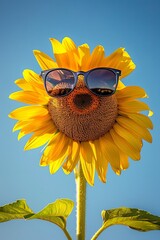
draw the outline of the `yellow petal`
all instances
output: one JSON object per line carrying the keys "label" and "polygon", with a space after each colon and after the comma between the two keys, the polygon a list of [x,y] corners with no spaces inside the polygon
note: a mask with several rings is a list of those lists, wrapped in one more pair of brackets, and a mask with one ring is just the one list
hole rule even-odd
{"label": "yellow petal", "polygon": [[65,48],[66,47],[62,45],[57,39],[51,38],[50,37],[50,41],[52,45],[54,55],[55,54],[62,54],[67,52]]}
{"label": "yellow petal", "polygon": [[129,162],[128,157],[126,154],[121,151],[119,151],[120,157],[120,166],[122,170],[126,170],[129,166]]}
{"label": "yellow petal", "polygon": [[71,38],[67,37],[65,37],[62,42],[62,44],[66,50],[68,55],[69,63],[69,69],[70,69],[74,71],[76,71],[80,70],[79,67],[79,57],[78,50],[76,45]]}
{"label": "yellow petal", "polygon": [[100,142],[101,150],[106,159],[110,164],[114,172],[118,174],[119,176],[120,172],[120,161],[119,150],[116,146],[109,134],[107,134],[105,135],[99,139]]}
{"label": "yellow petal", "polygon": [[153,124],[149,117],[139,113],[134,113],[129,114],[126,114],[127,116],[133,120],[139,125],[143,127],[150,128],[148,129],[153,129]]}
{"label": "yellow petal", "polygon": [[46,105],[48,103],[49,97],[47,96],[43,96],[40,94],[36,92],[26,91],[20,91],[12,93],[9,97],[10,99],[22,102],[29,104],[37,104]]}
{"label": "yellow petal", "polygon": [[140,158],[140,152],[133,146],[128,143],[125,139],[121,137],[112,129],[110,130],[110,134],[114,142],[120,150],[126,154],[134,160],[139,160]]}
{"label": "yellow petal", "polygon": [[45,107],[41,106],[23,106],[25,107],[21,107],[17,109],[16,109],[9,114],[9,117],[14,119],[21,120],[25,119],[26,120],[34,117],[38,117],[38,116],[40,117],[48,114],[48,110]]}
{"label": "yellow petal", "polygon": [[66,157],[68,152],[68,147],[70,139],[65,136],[64,134],[59,132],[60,133],[55,134],[51,141],[50,141],[43,154],[41,158],[40,163],[43,167],[44,166],[51,164],[54,160],[55,161],[64,156]]}
{"label": "yellow petal", "polygon": [[39,118],[39,121],[37,121],[33,119],[32,119],[26,123],[20,125],[21,129],[21,130],[18,136],[18,140],[19,140],[24,136],[27,134],[29,134],[35,132],[37,133],[36,135],[32,135],[34,136],[34,139],[36,139],[37,134],[40,135],[41,131],[43,133],[51,133],[51,134],[56,132],[57,130],[52,120],[46,121],[41,120],[41,118]]}
{"label": "yellow petal", "polygon": [[45,144],[53,137],[56,130],[57,129],[53,128],[53,125],[49,124],[51,125],[45,126],[45,128],[35,131],[35,132],[32,136],[27,142],[24,148],[24,150],[28,150],[32,149],[37,148]]}
{"label": "yellow petal", "polygon": [[17,139],[18,137],[18,141],[27,134],[22,130],[19,132]]}
{"label": "yellow petal", "polygon": [[125,112],[128,113],[134,113],[146,110],[149,110],[149,106],[146,103],[138,101],[139,100],[136,100],[132,101],[125,101],[123,102],[119,101],[118,104],[119,113],[122,114],[120,113],[124,114]]}
{"label": "yellow petal", "polygon": [[36,135],[39,133],[35,133],[27,142],[24,148],[24,150],[29,150],[40,147],[45,144],[49,141],[53,134],[45,133],[43,135],[39,136]]}
{"label": "yellow petal", "polygon": [[29,69],[25,69],[23,72],[24,79],[29,83],[31,84],[29,85],[34,85],[35,89],[36,88],[44,89],[44,86],[43,81],[40,75]]}
{"label": "yellow petal", "polygon": [[31,70],[26,69],[26,70],[23,71],[23,74],[24,78],[26,81],[27,82],[26,85],[23,86],[23,89],[26,91],[31,91],[39,93],[41,96],[41,98],[46,97],[48,97],[48,93],[47,95],[44,85],[44,83],[41,76],[36,73]]}
{"label": "yellow petal", "polygon": [[68,57],[68,54],[66,53],[62,53],[60,54],[56,54],[54,55],[56,59],[56,61],[58,65],[59,68],[66,68],[70,69],[70,61]]}
{"label": "yellow petal", "polygon": [[121,80],[119,80],[118,83],[116,95],[119,89],[120,90],[124,88],[125,88],[124,82],[123,84]]}
{"label": "yellow petal", "polygon": [[94,184],[95,165],[95,157],[93,153],[93,151],[89,143],[90,142],[81,142],[80,149],[80,159],[82,167],[83,172],[86,179],[89,184],[92,185]]}
{"label": "yellow petal", "polygon": [[90,69],[98,67],[101,67],[102,66],[102,62],[104,58],[104,54],[105,54],[103,46],[96,46],[91,55],[89,67]]}
{"label": "yellow petal", "polygon": [[42,116],[37,118],[35,117],[31,119],[27,120],[29,121],[22,120],[17,122],[14,127],[13,130],[13,132],[18,130],[23,129],[26,133],[27,134],[31,132],[37,131],[39,129],[44,128],[50,124],[51,124],[54,129],[55,129],[55,127],[52,120],[50,115],[48,114],[49,115]]}
{"label": "yellow petal", "polygon": [[42,95],[42,97],[48,96],[45,89],[44,84],[41,77],[36,73],[31,70],[27,69],[26,68],[23,72],[24,79],[19,79],[14,82],[21,88],[26,91],[31,91],[36,92]]}
{"label": "yellow petal", "polygon": [[34,119],[33,117],[32,121],[29,121],[27,125],[22,128],[25,133],[27,134],[33,132],[41,131],[45,131],[47,133],[48,131],[52,133],[53,133],[57,131],[57,129],[54,124],[52,120],[53,119],[45,120],[44,121],[44,117],[39,117],[38,122],[35,117]]}
{"label": "yellow petal", "polygon": [[32,73],[35,73],[32,71],[27,69],[23,71],[23,74],[25,79],[17,79],[15,82],[16,85],[22,89],[26,91],[30,91],[37,92],[40,94],[45,95],[47,95],[46,92],[44,85],[44,83],[43,83],[41,78],[38,75],[39,80],[40,80],[39,82],[37,81],[38,79],[35,79]]}
{"label": "yellow petal", "polygon": [[139,138],[141,138],[151,143],[152,141],[152,137],[149,131],[144,127],[137,124],[136,122],[129,118],[120,116],[115,120],[123,127],[126,128],[129,132],[133,134]]}
{"label": "yellow petal", "polygon": [[53,51],[58,67],[60,67],[69,68],[70,66],[70,61],[68,57],[68,54],[65,48],[58,40],[51,38],[50,40],[52,45]]}
{"label": "yellow petal", "polygon": [[76,46],[73,41],[69,38],[64,38],[62,44],[57,40],[52,38],[50,39],[52,46],[53,50],[56,61],[58,65],[58,67],[68,68],[74,71],[78,71],[78,62],[76,61],[77,57],[76,55],[78,52],[76,48]]}
{"label": "yellow petal", "polygon": [[27,91],[33,91],[33,86],[28,83],[25,79],[17,79],[15,82],[16,85],[20,88]]}
{"label": "yellow petal", "polygon": [[[18,141],[25,136],[27,135],[25,134],[29,134],[27,133],[26,132],[24,129],[21,129],[17,137]],[[29,133],[30,133],[33,131],[29,130],[31,131]]]}
{"label": "yellow petal", "polygon": [[68,68],[74,71],[79,71],[79,59],[78,55],[74,52],[68,52],[68,60],[69,58],[67,65],[69,63]]}
{"label": "yellow petal", "polygon": [[139,98],[143,98],[147,96],[145,90],[143,88],[136,86],[130,86],[126,87],[122,89],[121,90],[116,92],[116,96],[118,99],[118,103],[121,99],[124,100],[122,99],[126,100]]}
{"label": "yellow petal", "polygon": [[105,66],[118,69],[121,70],[121,78],[123,78],[127,76],[129,74],[135,69],[135,65],[132,60],[128,53],[126,52],[124,48],[120,48],[113,52],[112,54],[105,58],[104,63]]}
{"label": "yellow petal", "polygon": [[69,146],[68,152],[68,156],[66,161],[63,166],[63,168],[65,173],[68,174],[71,172],[72,172],[79,160],[79,158],[80,144],[78,142],[74,141],[72,141],[72,142]]}
{"label": "yellow petal", "polygon": [[151,110],[150,109],[148,115],[149,117],[153,116],[154,112]]}
{"label": "yellow petal", "polygon": [[42,70],[52,69],[53,68],[57,68],[57,64],[56,61],[55,63],[53,59],[46,54],[38,50],[34,50],[33,52],[36,59],[40,66]]}
{"label": "yellow petal", "polygon": [[100,141],[98,140],[96,141],[95,141],[91,144],[94,145],[95,149],[96,158],[94,159],[96,159],[95,164],[96,162],[96,169],[99,177],[101,181],[105,183],[106,181],[106,175],[108,168],[108,159],[106,159],[106,158],[103,151],[101,149]]}
{"label": "yellow petal", "polygon": [[62,165],[66,157],[65,153],[64,155],[61,155],[63,156],[49,164],[50,175],[51,174],[53,174],[57,172]]}
{"label": "yellow petal", "polygon": [[29,122],[27,121],[20,120],[22,121],[18,121],[14,126],[12,131],[14,132],[18,130],[19,130],[25,126],[27,126],[25,125]]}
{"label": "yellow petal", "polygon": [[77,50],[77,46],[76,45],[72,39],[68,37],[65,37],[62,42],[62,46],[67,50],[65,51],[76,51]]}
{"label": "yellow petal", "polygon": [[80,60],[79,59],[80,70],[84,71],[88,71],[89,69],[90,57],[91,57],[90,53],[90,49],[88,45],[89,44],[84,44],[78,47],[79,58]]}
{"label": "yellow petal", "polygon": [[[142,143],[141,138],[139,138],[131,133],[130,134],[130,130],[128,130],[123,127],[117,123],[115,123],[113,127],[114,131],[120,136],[125,139],[128,143],[139,151],[140,151],[142,147]],[[132,128],[131,125],[130,128]]]}

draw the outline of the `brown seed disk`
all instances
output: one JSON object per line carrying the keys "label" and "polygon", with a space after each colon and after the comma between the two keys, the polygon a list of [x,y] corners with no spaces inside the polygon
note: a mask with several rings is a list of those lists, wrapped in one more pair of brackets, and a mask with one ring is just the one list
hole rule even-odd
{"label": "brown seed disk", "polygon": [[79,85],[67,96],[63,97],[55,98],[51,98],[48,105],[48,109],[54,123],[59,131],[63,133],[74,140],[79,141],[87,141],[91,140],[91,141],[95,140],[99,138],[105,134],[111,129],[115,122],[118,113],[117,106],[117,101],[115,95],[108,97],[100,97],[95,95],[88,90],[85,86]]}

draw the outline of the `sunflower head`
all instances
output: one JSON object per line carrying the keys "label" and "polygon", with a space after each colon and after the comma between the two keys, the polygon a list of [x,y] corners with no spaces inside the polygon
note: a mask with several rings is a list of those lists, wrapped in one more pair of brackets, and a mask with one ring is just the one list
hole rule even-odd
{"label": "sunflower head", "polygon": [[[149,129],[153,128],[151,120],[141,112],[149,109],[148,105],[138,99],[147,97],[146,93],[141,87],[135,86],[125,86],[121,80],[135,69],[135,65],[124,48],[119,48],[109,56],[105,56],[105,52],[103,46],[98,46],[91,52],[88,44],[84,44],[77,47],[71,38],[66,37],[62,41],[62,43],[55,39],[50,39],[53,49],[54,59],[42,52],[35,50],[34,54],[40,66],[43,71],[53,69],[66,69],[74,73],[81,72],[77,76],[76,83],[73,89],[68,93],[70,86],[69,80],[66,78],[58,84],[54,86],[54,95],[47,94],[46,89],[41,75],[29,70],[23,71],[23,78],[18,79],[15,83],[22,89],[10,95],[11,99],[23,102],[29,105],[17,109],[10,113],[11,118],[18,120],[13,129],[14,131],[19,130],[18,140],[27,134],[33,133],[25,145],[25,150],[36,148],[45,145],[44,151],[41,158],[40,163],[43,166],[49,166],[51,173],[55,173],[61,166],[66,174],[70,173],[76,166],[80,160],[84,175],[89,184],[93,186],[94,180],[94,175],[96,171],[101,181],[106,183],[106,175],[109,163],[115,173],[119,175],[121,171],[128,168],[129,164],[128,158],[135,160],[139,160],[143,139],[151,143],[152,139]],[[103,94],[104,90],[96,88],[96,94],[90,90],[86,83],[85,74],[95,68],[117,69],[121,71],[121,75],[118,82],[115,94]],[[95,79],[97,86],[99,78]],[[50,83],[48,83],[48,89],[50,90]]]}

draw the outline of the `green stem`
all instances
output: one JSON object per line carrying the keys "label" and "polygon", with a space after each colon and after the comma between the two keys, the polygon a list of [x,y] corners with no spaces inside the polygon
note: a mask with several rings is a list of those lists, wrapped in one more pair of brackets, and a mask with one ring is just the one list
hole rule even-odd
{"label": "green stem", "polygon": [[82,168],[80,163],[79,162],[78,168],[75,174],[76,181],[77,199],[77,223],[76,232],[77,240],[85,240],[85,226],[86,220],[85,222],[86,212],[86,182],[85,177],[84,177]]}
{"label": "green stem", "polygon": [[64,233],[66,236],[68,240],[72,240],[72,239],[68,232],[66,228],[62,230],[64,231]]}
{"label": "green stem", "polygon": [[104,231],[104,227],[102,226],[94,235],[91,239],[92,240],[96,240],[100,234]]}

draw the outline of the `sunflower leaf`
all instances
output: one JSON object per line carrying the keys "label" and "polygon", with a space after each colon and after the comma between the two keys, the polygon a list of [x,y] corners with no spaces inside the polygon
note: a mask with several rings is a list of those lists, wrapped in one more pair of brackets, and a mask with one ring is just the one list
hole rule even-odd
{"label": "sunflower leaf", "polygon": [[150,213],[146,211],[134,208],[130,208],[123,207],[114,209],[107,210],[103,210],[101,214],[102,216],[103,222],[102,226],[94,235],[91,239],[92,240],[96,240],[101,233],[109,227],[115,225],[124,225],[129,227],[135,230],[144,232],[154,230],[160,230],[160,217],[158,216],[153,215]]}
{"label": "sunflower leaf", "polygon": [[54,202],[49,204],[43,209],[39,212],[38,213],[34,213],[28,206],[25,200],[21,199],[23,200],[18,200],[15,202],[0,207],[0,223],[16,219],[25,219],[29,220],[36,219],[45,220],[53,223],[57,225],[62,229],[68,240],[72,239],[69,234],[66,228],[66,222],[67,218],[71,213],[73,209],[74,205],[74,202],[68,199],[58,199]]}
{"label": "sunflower leaf", "polygon": [[24,219],[25,214],[26,215],[33,214],[33,212],[28,206],[25,200],[21,199],[23,200],[17,200],[17,201],[10,204],[5,205],[1,207],[0,208],[0,222],[4,222],[9,221],[15,219]]}
{"label": "sunflower leaf", "polygon": [[43,209],[39,212],[38,213],[34,213],[29,207],[24,199],[20,200],[18,200],[15,202],[0,207],[0,222],[4,222],[16,219],[25,219],[29,220],[34,219],[39,219],[48,221],[56,224],[60,227],[64,229],[66,226],[66,221],[67,217],[71,214],[72,211],[74,206],[74,202],[68,199],[58,199],[54,202],[49,204]]}
{"label": "sunflower leaf", "polygon": [[117,224],[120,224],[125,225],[135,230],[141,231],[160,230],[160,217],[158,216],[153,215],[150,213],[146,211],[134,208],[129,208],[123,207],[121,208],[114,209],[108,210],[103,210],[102,212],[103,226],[105,229],[110,226]]}
{"label": "sunflower leaf", "polygon": [[43,209],[39,212],[38,213],[24,216],[27,220],[35,219],[39,219],[48,221],[53,223],[59,226],[60,228],[65,229],[66,227],[66,220],[67,218],[71,213],[73,209],[74,204],[73,201],[72,201],[68,199],[57,199],[56,201],[50,204],[49,204]]}

